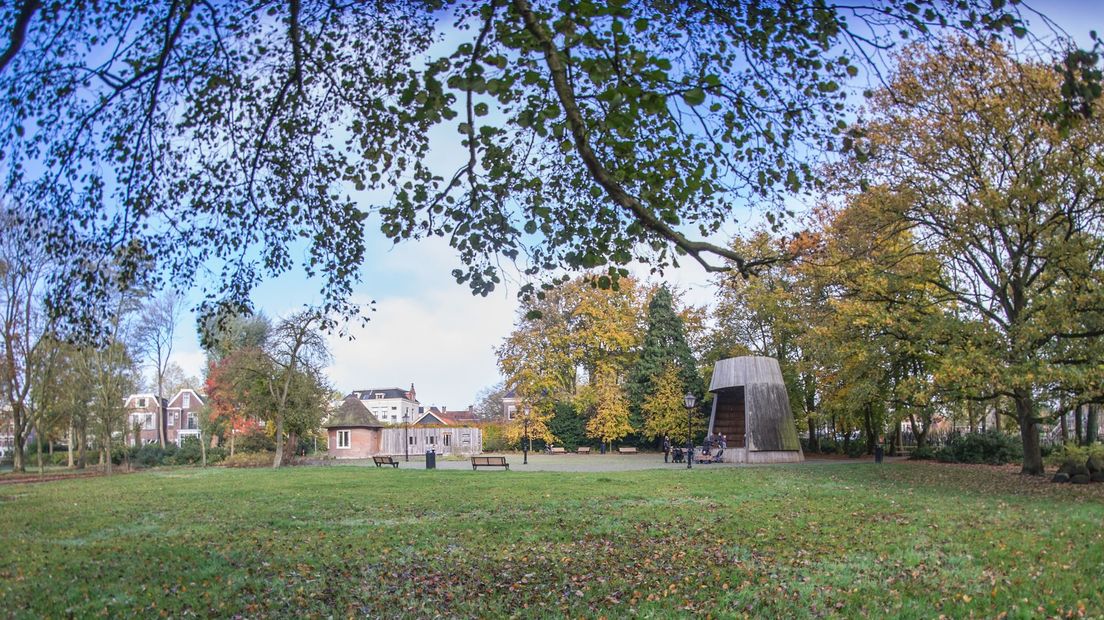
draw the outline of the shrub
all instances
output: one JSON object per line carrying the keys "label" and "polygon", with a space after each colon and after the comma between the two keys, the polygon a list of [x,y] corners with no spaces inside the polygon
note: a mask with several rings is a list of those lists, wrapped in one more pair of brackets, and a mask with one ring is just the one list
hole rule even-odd
{"label": "shrub", "polygon": [[864,439],[857,439],[851,441],[847,447],[846,455],[850,458],[858,458],[863,456],[868,453],[866,442]]}
{"label": "shrub", "polygon": [[251,453],[264,452],[275,452],[275,441],[273,437],[268,435],[266,431],[262,428],[257,429],[243,434],[235,438],[235,452]]}
{"label": "shrub", "polygon": [[482,426],[483,451],[488,452],[500,452],[509,449],[510,445],[506,438],[504,424],[498,423],[490,423]]}
{"label": "shrub", "polygon": [[929,444],[925,444],[924,446],[918,447],[911,452],[910,456],[910,460],[937,460],[938,450]]}
{"label": "shrub", "polygon": [[1095,443],[1089,446],[1080,446],[1073,442],[1069,442],[1055,449],[1045,458],[1045,462],[1049,465],[1061,465],[1068,462],[1078,462],[1084,465],[1091,457],[1100,460],[1104,459],[1104,443]]}
{"label": "shrub", "polygon": [[177,451],[177,445],[169,443],[163,448],[157,443],[150,443],[142,446],[132,453],[132,463],[144,467],[153,467],[163,465],[172,458]]}
{"label": "shrub", "polygon": [[978,464],[990,464],[999,465],[1022,460],[1022,446],[1017,438],[990,429],[990,431],[978,433],[968,433],[954,437],[937,453],[937,458],[944,462]]}
{"label": "shrub", "polygon": [[222,461],[222,465],[228,467],[269,467],[273,464],[274,453],[266,452],[236,452],[234,455],[226,458]]}

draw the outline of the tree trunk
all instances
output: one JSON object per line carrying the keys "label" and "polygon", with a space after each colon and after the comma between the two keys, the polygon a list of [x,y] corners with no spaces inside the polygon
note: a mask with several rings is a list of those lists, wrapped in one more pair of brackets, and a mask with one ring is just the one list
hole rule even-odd
{"label": "tree trunk", "polygon": [[1024,390],[1017,390],[1014,398],[1017,416],[1019,423],[1024,455],[1021,473],[1029,475],[1044,475],[1044,468],[1041,453],[1039,434],[1032,396]]}
{"label": "tree trunk", "polygon": [[1075,431],[1075,437],[1077,445],[1084,445],[1084,438],[1082,417],[1082,413],[1083,406],[1079,406],[1074,409]]}
{"label": "tree trunk", "polygon": [[1086,445],[1090,445],[1096,442],[1098,438],[1099,418],[1099,404],[1090,404],[1088,407],[1085,432]]}
{"label": "tree trunk", "polygon": [[236,430],[233,426],[233,422],[231,420],[230,437],[230,445],[229,456],[233,458],[235,451],[235,442]]}
{"label": "tree trunk", "polygon": [[77,438],[79,442],[78,458],[77,463],[77,469],[84,469],[86,466],[87,432],[86,424],[82,423],[80,427],[80,432]]}
{"label": "tree trunk", "polygon": [[874,427],[873,413],[871,405],[867,405],[864,409],[864,416],[863,421],[866,438],[866,450],[867,454],[873,454],[878,439]]}
{"label": "tree trunk", "polygon": [[159,369],[158,376],[158,395],[157,393],[159,415],[158,418],[158,437],[160,446],[163,450],[166,446],[167,438],[167,404],[163,398],[163,378]]}
{"label": "tree trunk", "polygon": [[23,429],[24,423],[24,414],[21,403],[12,403],[13,439],[13,472],[25,473],[25,447],[26,437]]}
{"label": "tree trunk", "polygon": [[106,456],[104,463],[104,470],[105,474],[110,475],[113,473],[113,468],[111,454],[111,450],[112,446],[111,441],[111,434],[109,428],[105,428],[104,436],[101,440],[103,444],[103,452]]}
{"label": "tree trunk", "polygon": [[76,464],[74,457],[74,450],[76,439],[73,420],[70,419],[67,435],[68,465],[68,469],[74,469]]}
{"label": "tree trunk", "polygon": [[276,433],[275,440],[276,450],[273,464],[273,468],[278,468],[283,464],[284,444],[284,418],[282,413],[277,413],[276,418]]}
{"label": "tree trunk", "polygon": [[202,425],[200,425],[199,434],[199,442],[201,450],[201,466],[206,468],[207,464],[206,446],[203,435],[203,430]]}
{"label": "tree trunk", "polygon": [[1062,413],[1059,419],[1059,423],[1062,443],[1064,444],[1069,441],[1067,418],[1068,413]]}
{"label": "tree trunk", "polygon": [[42,444],[42,435],[36,423],[33,427],[36,440],[36,451],[38,472],[40,476],[44,475],[44,470]]}
{"label": "tree trunk", "polygon": [[998,433],[1002,432],[1001,417],[1001,413],[999,409],[995,408],[993,409],[994,421],[994,430]]}
{"label": "tree trunk", "polygon": [[807,423],[809,435],[808,448],[810,452],[819,452],[819,442],[817,434],[817,429],[812,415],[810,413],[807,417]]}

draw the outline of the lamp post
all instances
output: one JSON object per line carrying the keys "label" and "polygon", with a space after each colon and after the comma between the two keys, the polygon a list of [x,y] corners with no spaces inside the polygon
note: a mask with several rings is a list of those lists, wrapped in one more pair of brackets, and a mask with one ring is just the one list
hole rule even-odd
{"label": "lamp post", "polygon": [[692,432],[692,413],[696,403],[696,396],[691,392],[687,392],[684,397],[684,405],[687,411],[687,423],[688,433],[686,458],[687,462],[687,470],[692,468],[693,453]]}
{"label": "lamp post", "polygon": [[523,464],[527,464],[527,459],[529,448],[532,446],[529,437],[530,407],[526,406],[524,410],[523,427],[524,436],[522,441],[523,453]]}
{"label": "lamp post", "polygon": [[404,426],[404,459],[407,463],[409,460],[409,414],[404,412],[402,418]]}

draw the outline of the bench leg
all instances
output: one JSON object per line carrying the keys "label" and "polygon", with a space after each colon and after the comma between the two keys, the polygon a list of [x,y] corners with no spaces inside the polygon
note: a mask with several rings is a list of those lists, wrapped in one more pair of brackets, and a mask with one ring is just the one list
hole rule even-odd
{"label": "bench leg", "polygon": [[396,461],[396,463],[392,463],[392,464],[394,468],[398,468],[399,465]]}

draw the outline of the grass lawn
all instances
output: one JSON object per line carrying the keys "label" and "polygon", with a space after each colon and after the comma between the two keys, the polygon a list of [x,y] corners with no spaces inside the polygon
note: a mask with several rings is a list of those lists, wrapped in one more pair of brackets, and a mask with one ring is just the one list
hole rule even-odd
{"label": "grass lawn", "polygon": [[870,464],[593,473],[399,470],[341,467],[273,470],[181,469],[36,484],[0,485],[0,614],[32,617],[101,616],[406,617],[605,616],[684,617],[690,610],[713,616],[802,617],[838,616],[901,617],[1033,617],[1075,614],[1104,617],[1104,506],[1100,488],[1027,481],[1005,469],[908,463],[876,467]]}

